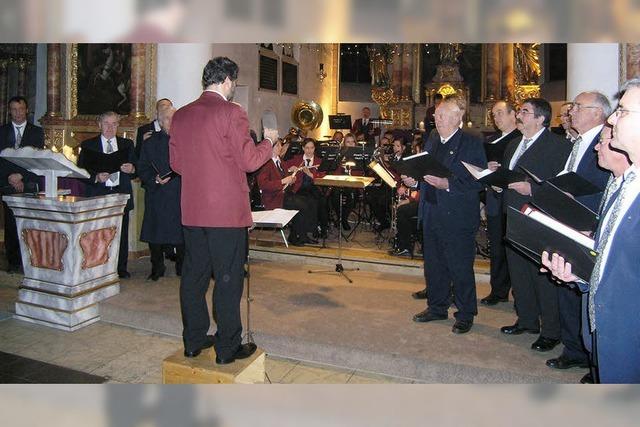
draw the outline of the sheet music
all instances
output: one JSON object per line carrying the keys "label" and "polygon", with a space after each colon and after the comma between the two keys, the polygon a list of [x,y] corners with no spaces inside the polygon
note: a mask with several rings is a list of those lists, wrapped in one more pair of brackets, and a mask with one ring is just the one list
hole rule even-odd
{"label": "sheet music", "polygon": [[299,211],[297,210],[289,210],[278,208],[273,210],[257,211],[252,211],[252,219],[256,227],[272,227],[281,228],[286,226]]}

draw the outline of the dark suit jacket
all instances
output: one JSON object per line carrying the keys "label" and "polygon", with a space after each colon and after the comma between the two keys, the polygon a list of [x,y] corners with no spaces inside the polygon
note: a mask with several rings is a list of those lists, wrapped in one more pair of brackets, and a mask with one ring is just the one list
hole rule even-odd
{"label": "dark suit jacket", "polygon": [[[105,183],[96,182],[96,171],[89,171],[90,177],[86,182],[85,197],[91,197],[111,194]],[[130,210],[134,208],[131,180],[137,175],[120,172],[118,192],[130,195],[126,208]],[[103,149],[100,135],[86,140],[81,143],[81,149],[77,163],[79,167],[84,167],[84,158],[83,153],[88,150],[103,152]],[[138,162],[135,154],[133,141],[125,138],[117,137],[118,151],[123,150],[128,150],[128,161],[134,165]]]}
{"label": "dark suit jacket", "polygon": [[[586,179],[598,187],[604,189],[611,173],[608,171],[601,168],[598,164],[597,152],[595,150],[595,145],[598,143],[600,135],[598,134],[591,142],[580,162],[576,171],[578,175]],[[601,192],[591,195],[579,197],[576,199],[579,201],[592,210],[592,211],[597,212],[604,191]]]}
{"label": "dark suit jacket", "polygon": [[[363,120],[364,119],[360,118],[355,120],[352,127],[351,131],[355,134],[360,133],[364,133],[366,141],[371,143],[375,142],[374,136],[380,136],[380,128],[375,128],[371,121],[371,118],[369,118],[369,123],[368,121],[367,126],[363,126]],[[370,131],[372,133],[370,136]]]}
{"label": "dark suit jacket", "polygon": [[[429,226],[434,227],[441,227],[454,233],[458,231],[472,231],[477,229],[479,225],[479,193],[482,189],[482,185],[471,176],[461,162],[462,161],[484,168],[487,166],[486,156],[481,140],[459,129],[451,138],[448,144],[448,150],[443,164],[454,174],[449,179],[449,191],[443,190],[435,190],[437,200],[437,204],[428,202],[425,193],[429,185],[424,180],[420,180],[420,200],[418,216],[420,220],[429,214],[434,223]],[[423,148],[431,153],[435,144],[440,144],[440,135],[435,131],[430,134]]]}
{"label": "dark suit jacket", "polygon": [[[556,176],[559,172],[563,170],[567,159],[571,151],[572,145],[565,139],[545,129],[535,142],[527,150],[520,158],[514,166],[513,170],[520,171],[519,166],[523,166],[534,174],[540,179],[545,180]],[[523,204],[530,202],[531,197],[522,195],[511,189],[508,189],[504,192],[503,207],[504,212],[509,206],[519,210]],[[518,148],[522,138],[518,138],[510,142],[506,149],[503,164],[507,169]]]}
{"label": "dark suit jacket", "polygon": [[640,214],[640,198],[638,196],[620,223],[614,235],[607,261],[603,267],[602,278],[594,298],[596,315],[596,349],[601,383],[640,383],[640,318],[637,314],[640,304],[640,288],[637,281],[640,276],[640,265],[638,258],[640,251]]}
{"label": "dark suit jacket", "polygon": [[[485,208],[487,216],[495,216],[502,215],[502,209],[503,193],[496,193],[491,187],[487,187],[486,192],[486,201]],[[517,139],[519,141],[523,134],[517,129],[515,129],[502,139],[496,143],[502,146],[506,149],[510,142]],[[501,132],[497,132],[497,133],[490,135],[487,139],[485,143],[489,143],[501,137]],[[507,166],[502,162],[502,168]]]}
{"label": "dark suit jacket", "polygon": [[249,190],[246,174],[256,170],[272,157],[272,145],[266,140],[256,145],[250,136],[248,117],[242,107],[226,100],[215,92],[205,91],[197,100],[181,108],[174,114],[170,131],[170,158],[171,168],[182,176],[181,204],[183,225],[202,227],[227,227],[232,228],[247,227],[253,224],[250,206]]}
{"label": "dark suit jacket", "polygon": [[141,126],[137,129],[136,137],[135,150],[136,158],[140,160],[141,150],[144,140],[143,138],[144,134],[150,131],[155,132],[154,122],[152,122],[145,124]]}
{"label": "dark suit jacket", "polygon": [[[39,178],[34,174],[4,159],[0,159],[0,186],[4,186],[8,185],[8,175],[15,173],[22,173],[24,183],[34,182],[38,182]],[[30,146],[44,149],[44,132],[42,128],[27,122],[23,134],[20,147]],[[15,144],[15,133],[13,124],[10,122],[0,127],[0,152],[6,148],[14,148]]]}

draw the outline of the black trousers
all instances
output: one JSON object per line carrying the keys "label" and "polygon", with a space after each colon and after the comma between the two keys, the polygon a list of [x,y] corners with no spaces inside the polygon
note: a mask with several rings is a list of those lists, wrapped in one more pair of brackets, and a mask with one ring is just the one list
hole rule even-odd
{"label": "black trousers", "polygon": [[349,216],[351,212],[354,208],[356,203],[356,195],[355,190],[347,188],[342,188],[342,203],[340,197],[341,189],[336,187],[331,189],[330,200],[332,209],[335,213],[337,221],[340,216],[340,207],[342,211],[342,222],[344,223],[348,221]]}
{"label": "black trousers", "polygon": [[384,183],[377,187],[370,187],[365,190],[367,198],[373,214],[378,223],[382,225],[388,226],[390,221],[390,216],[391,210],[390,206],[392,201],[392,195],[388,186]]}
{"label": "black trousers", "polygon": [[286,193],[283,202],[283,209],[299,210],[298,214],[294,216],[290,224],[292,236],[298,237],[311,232],[315,231],[318,220],[317,219],[317,201],[312,197],[307,195],[288,193]]}
{"label": "black trousers", "polygon": [[119,245],[118,264],[117,269],[118,273],[122,273],[127,271],[128,257],[128,240],[129,218],[130,209],[125,208],[123,215],[121,233]]}
{"label": "black trousers", "polygon": [[423,225],[423,246],[425,279],[427,284],[427,298],[428,310],[441,315],[447,315],[451,300],[451,295],[453,290],[454,301],[458,310],[455,314],[456,319],[464,321],[472,321],[477,312],[477,304],[475,278],[473,268],[476,250],[475,243],[475,231],[461,231],[453,232],[435,224],[429,224],[429,216],[428,214]]}
{"label": "black trousers", "polygon": [[164,262],[165,256],[165,250],[169,248],[173,249],[175,246],[176,271],[181,273],[184,256],[184,245],[170,245],[149,243],[150,255],[150,259],[152,266],[152,274],[164,274],[165,270],[165,266]]}
{"label": "black trousers", "polygon": [[398,207],[397,212],[397,249],[407,249],[413,252],[413,247],[412,236],[417,230],[417,225],[416,216],[418,212],[418,202],[410,201],[411,202]]}
{"label": "black trousers", "polygon": [[539,272],[539,266],[511,247],[507,246],[507,257],[509,272],[511,278],[515,305],[519,325],[525,328],[534,329],[541,328],[541,337],[560,339],[560,325],[558,305],[557,286],[551,282],[548,276]]}
{"label": "black trousers", "polygon": [[577,360],[588,361],[589,357],[582,340],[582,333],[581,324],[582,320],[581,295],[579,291],[565,286],[558,286],[558,300],[559,316],[561,331],[561,340],[564,346],[563,355],[568,358]]}
{"label": "black trousers", "polygon": [[509,272],[507,264],[506,253],[504,238],[505,234],[506,218],[502,213],[496,216],[487,216],[487,223],[488,235],[490,243],[490,276],[491,294],[499,298],[507,298],[511,287]]}
{"label": "black trousers", "polygon": [[22,266],[22,262],[19,243],[19,240],[17,232],[17,227],[15,217],[11,209],[6,203],[2,202],[4,213],[4,241],[5,253],[9,266],[16,267]]}
{"label": "black trousers", "polygon": [[183,326],[183,339],[185,350],[192,351],[199,349],[203,344],[210,326],[209,313],[205,295],[213,272],[216,278],[213,294],[213,302],[216,314],[217,330],[214,336],[214,348],[219,358],[229,358],[234,355],[241,343],[242,337],[242,328],[240,306],[244,284],[244,266],[247,255],[248,236],[246,228],[217,228],[184,226],[185,256],[180,288],[180,298]]}
{"label": "black trousers", "polygon": [[315,203],[317,208],[316,213],[317,223],[316,225],[324,229],[328,228],[327,227],[328,221],[328,213],[329,215],[327,197],[318,187],[314,185],[309,185],[311,186],[303,187],[298,191],[297,195],[312,199]]}

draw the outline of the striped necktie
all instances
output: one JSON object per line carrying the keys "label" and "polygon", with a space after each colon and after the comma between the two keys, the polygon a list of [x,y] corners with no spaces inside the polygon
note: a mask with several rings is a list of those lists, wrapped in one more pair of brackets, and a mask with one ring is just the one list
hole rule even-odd
{"label": "striped necktie", "polygon": [[582,137],[578,136],[575,140],[573,144],[573,147],[571,152],[566,170],[570,172],[571,171],[573,171],[578,155],[579,148],[582,141]]}
{"label": "striped necktie", "polygon": [[20,148],[22,137],[23,139],[23,126],[17,126],[15,127],[16,131],[15,140],[15,144],[14,148],[16,149]]}
{"label": "striped necktie", "polygon": [[595,297],[602,277],[603,261],[603,253],[614,227],[620,212],[621,207],[625,197],[625,191],[634,180],[636,176],[635,172],[631,171],[624,179],[620,186],[617,196],[613,202],[611,213],[604,224],[598,231],[596,238],[596,250],[599,254],[596,261],[590,280],[588,300],[588,309],[590,324],[590,329],[592,333],[596,328],[595,301]]}
{"label": "striped necktie", "polygon": [[513,163],[514,167],[518,162],[519,160],[526,151],[529,145],[532,141],[532,138],[523,138],[522,143]]}

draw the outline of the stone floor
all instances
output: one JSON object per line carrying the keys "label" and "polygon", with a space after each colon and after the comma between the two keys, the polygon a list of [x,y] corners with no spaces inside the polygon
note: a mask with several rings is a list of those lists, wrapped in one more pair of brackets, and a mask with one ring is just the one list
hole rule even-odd
{"label": "stone floor", "polygon": [[[31,361],[8,365],[15,362],[15,355],[47,363],[64,369],[69,383],[88,382],[84,377],[82,382],[78,373],[73,374],[72,370],[105,378],[107,383],[162,383],[161,368],[162,360],[182,346],[180,339],[101,322],[96,323],[78,331],[69,333],[4,317],[0,324],[0,352],[8,353],[0,358],[4,367],[0,374],[0,383],[64,383],[59,376],[36,376],[24,369],[40,370],[44,367]],[[283,384],[347,384],[411,383],[411,380],[375,374],[306,362],[267,356],[266,371],[269,382]]]}

